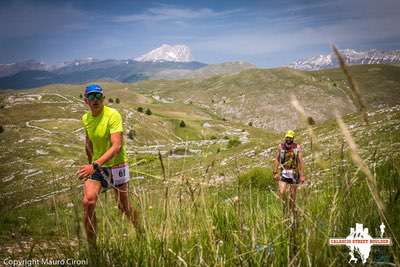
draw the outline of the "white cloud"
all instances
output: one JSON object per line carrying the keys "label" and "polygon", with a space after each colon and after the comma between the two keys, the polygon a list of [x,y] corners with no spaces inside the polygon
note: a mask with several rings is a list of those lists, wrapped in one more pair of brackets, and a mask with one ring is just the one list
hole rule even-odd
{"label": "white cloud", "polygon": [[138,14],[134,14],[114,17],[111,21],[118,22],[122,22],[155,21],[178,20],[187,20],[198,19],[215,18],[229,16],[236,13],[241,12],[241,9],[235,9],[223,11],[215,11],[209,8],[202,8],[198,9],[184,8],[163,5],[161,6],[147,9],[145,12]]}
{"label": "white cloud", "polygon": [[[213,33],[205,38],[200,39],[192,44],[192,49],[206,53],[213,53],[223,52],[227,54],[235,54],[239,56],[270,56],[277,54],[302,50],[317,46],[326,46],[329,50],[330,44],[335,43],[341,48],[354,47],[358,45],[366,45],[395,39],[400,41],[400,15],[400,1],[385,0],[381,3],[357,0],[350,4],[342,0],[338,0],[335,10],[331,4],[323,4],[315,5],[308,8],[323,8],[319,12],[289,13],[283,14],[281,10],[276,14],[258,18],[252,28],[247,25],[233,29],[228,28],[223,32],[217,34]],[[301,11],[308,10],[305,6]]]}

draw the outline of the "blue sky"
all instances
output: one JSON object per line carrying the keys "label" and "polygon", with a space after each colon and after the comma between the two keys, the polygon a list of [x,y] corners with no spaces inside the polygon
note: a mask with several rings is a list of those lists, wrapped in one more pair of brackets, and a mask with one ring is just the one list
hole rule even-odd
{"label": "blue sky", "polygon": [[55,63],[79,58],[118,59],[134,58],[164,44],[185,44],[191,48],[194,60],[209,63],[219,63],[227,61],[242,60],[264,67],[273,67],[285,65],[301,58],[330,52],[330,44],[334,43],[340,48],[368,49],[375,48],[383,50],[400,49],[400,0],[366,0],[302,1],[287,0],[273,1],[238,1],[232,0],[202,1],[112,1],[66,0],[26,1],[0,1],[0,63],[9,63],[29,59],[35,59],[50,63]]}

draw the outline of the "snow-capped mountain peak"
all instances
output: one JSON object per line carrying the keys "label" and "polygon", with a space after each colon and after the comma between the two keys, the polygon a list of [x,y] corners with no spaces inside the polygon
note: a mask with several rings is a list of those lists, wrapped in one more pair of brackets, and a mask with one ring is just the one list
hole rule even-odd
{"label": "snow-capped mountain peak", "polygon": [[148,61],[155,62],[165,61],[178,62],[188,62],[192,61],[192,56],[191,51],[189,47],[185,45],[176,45],[172,46],[167,44],[163,44],[162,46],[153,50],[148,53],[138,57],[134,60],[144,62]]}
{"label": "snow-capped mountain peak", "polygon": [[[400,50],[388,51],[381,51],[373,49],[366,51],[357,51],[353,49],[344,49],[340,51],[346,60],[347,64],[400,64]],[[314,56],[309,58],[298,60],[293,63],[288,66],[296,69],[307,70],[317,70],[330,68],[334,68],[339,66],[336,56],[332,52],[331,54],[325,55]]]}

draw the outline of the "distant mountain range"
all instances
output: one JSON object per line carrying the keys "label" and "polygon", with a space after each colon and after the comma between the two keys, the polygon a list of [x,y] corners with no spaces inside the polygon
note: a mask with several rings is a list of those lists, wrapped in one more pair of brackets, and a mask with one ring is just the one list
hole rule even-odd
{"label": "distant mountain range", "polygon": [[133,59],[119,60],[112,59],[108,60],[101,60],[90,58],[69,61],[56,65],[48,65],[44,63],[31,60],[12,64],[0,64],[0,89],[18,89],[38,87],[49,84],[60,83],[67,83],[74,84],[103,80],[109,80],[123,82],[134,82],[142,80],[155,79],[181,79],[204,78],[210,77],[216,75],[233,74],[249,68],[256,68],[256,66],[245,62],[230,62],[219,64],[208,65],[200,62],[192,61],[192,56],[190,48],[184,45],[177,45],[173,46],[164,44],[162,46],[132,60]]}
{"label": "distant mountain range", "polygon": [[[134,59],[118,60],[113,59],[101,60],[90,58],[69,61],[56,65],[50,65],[32,60],[9,64],[0,64],[0,89],[15,89],[30,88],[57,83],[68,83],[75,84],[103,80],[109,80],[123,82],[135,82],[143,80],[168,80],[202,78],[206,78],[218,75],[232,75],[247,69],[257,68],[256,66],[245,62],[230,62],[209,65],[200,62],[192,61],[192,54],[190,48],[184,45],[177,45],[173,46],[166,44]],[[400,64],[400,50],[382,52],[377,50],[357,51],[350,49],[341,50],[349,64]],[[292,68],[302,70],[317,70],[337,67],[338,63],[334,54],[316,56],[306,59],[299,60],[288,66]]]}
{"label": "distant mountain range", "polygon": [[153,75],[167,69],[175,69],[194,70],[206,66],[206,64],[198,62],[141,62],[133,60],[103,60],[101,61],[93,60],[89,62],[75,61],[74,63],[65,65],[56,69],[48,70],[37,69],[20,71],[10,76],[0,78],[0,88],[5,89],[13,89],[30,88],[57,83],[82,83],[99,80],[111,80],[123,82],[134,82],[148,79]]}
{"label": "distant mountain range", "polygon": [[[349,65],[360,64],[400,64],[400,50],[388,51],[379,51],[374,49],[366,51],[358,51],[351,49],[345,49],[339,51],[346,57],[346,61]],[[324,69],[335,68],[339,66],[339,64],[335,55],[331,53],[332,54],[315,56],[308,58],[298,60],[288,66],[295,69],[310,71],[313,70],[319,70]]]}
{"label": "distant mountain range", "polygon": [[26,60],[28,61],[16,62],[18,63],[4,64],[0,64],[0,77],[3,77],[10,76],[22,71],[35,70],[47,70],[51,67],[43,62],[39,62],[34,60]]}

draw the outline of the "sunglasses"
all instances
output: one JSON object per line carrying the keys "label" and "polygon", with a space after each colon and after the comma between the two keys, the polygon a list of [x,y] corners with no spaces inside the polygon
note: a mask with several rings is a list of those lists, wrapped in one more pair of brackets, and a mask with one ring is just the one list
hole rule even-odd
{"label": "sunglasses", "polygon": [[93,94],[89,94],[86,96],[89,101],[93,101],[96,97],[97,100],[101,100],[103,98],[103,94],[99,93],[91,93]]}

